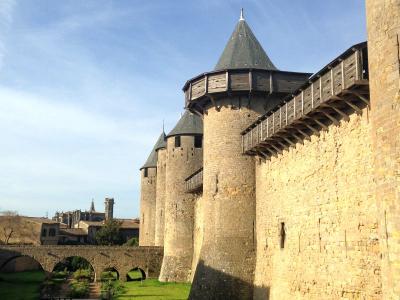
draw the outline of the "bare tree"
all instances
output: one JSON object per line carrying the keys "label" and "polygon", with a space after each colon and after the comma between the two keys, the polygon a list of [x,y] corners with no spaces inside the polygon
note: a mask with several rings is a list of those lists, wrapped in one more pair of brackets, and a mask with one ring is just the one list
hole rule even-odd
{"label": "bare tree", "polygon": [[20,218],[17,213],[16,211],[2,211],[4,212],[0,212],[0,227],[2,230],[3,240],[4,244],[8,244],[11,238],[19,226],[20,224]]}

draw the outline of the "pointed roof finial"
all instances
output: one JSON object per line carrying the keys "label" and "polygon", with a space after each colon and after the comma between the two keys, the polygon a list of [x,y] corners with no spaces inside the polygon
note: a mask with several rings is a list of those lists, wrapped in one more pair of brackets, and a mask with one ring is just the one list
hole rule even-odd
{"label": "pointed roof finial", "polygon": [[165,123],[163,118],[162,127],[162,132],[165,133]]}
{"label": "pointed roof finial", "polygon": [[244,21],[245,20],[244,17],[243,8],[241,8],[240,18],[239,21]]}

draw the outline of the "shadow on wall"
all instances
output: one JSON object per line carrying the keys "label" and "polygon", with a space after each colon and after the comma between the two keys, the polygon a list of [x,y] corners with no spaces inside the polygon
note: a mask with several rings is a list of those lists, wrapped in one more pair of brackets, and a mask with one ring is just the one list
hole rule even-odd
{"label": "shadow on wall", "polygon": [[238,278],[229,275],[220,271],[211,268],[205,265],[203,261],[199,261],[196,270],[189,298],[194,300],[203,299],[211,299],[215,300],[220,299],[227,300],[225,299],[236,300],[252,300],[254,295],[254,299],[259,299],[268,300],[270,295],[270,287],[259,287],[255,286],[251,283],[246,282]]}

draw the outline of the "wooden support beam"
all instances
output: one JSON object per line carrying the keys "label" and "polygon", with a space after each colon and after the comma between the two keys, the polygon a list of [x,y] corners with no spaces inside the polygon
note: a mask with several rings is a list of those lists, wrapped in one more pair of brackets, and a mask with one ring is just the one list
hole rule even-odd
{"label": "wooden support beam", "polygon": [[323,110],[319,110],[319,112],[321,112],[323,114],[329,119],[336,125],[339,125],[339,121],[335,118],[333,117],[329,114]]}
{"label": "wooden support beam", "polygon": [[203,119],[204,117],[205,116],[194,107],[193,106],[190,110],[192,111],[197,115]]}
{"label": "wooden support beam", "polygon": [[295,146],[295,143],[294,143],[289,139],[286,137],[284,137],[282,136],[283,139],[292,146]]}
{"label": "wooden support beam", "polygon": [[266,150],[271,153],[271,155],[275,156],[277,154],[268,147],[265,147]]}
{"label": "wooden support beam", "polygon": [[299,143],[302,143],[304,141],[295,133],[291,133],[296,139]]}
{"label": "wooden support beam", "polygon": [[361,109],[357,106],[352,103],[351,102],[344,99],[343,100],[344,102],[352,108],[359,113],[361,113]]}
{"label": "wooden support beam", "polygon": [[313,119],[317,124],[326,130],[329,128],[325,125],[325,124],[321,122],[317,119]]}
{"label": "wooden support beam", "polygon": [[359,93],[355,91],[349,90],[347,90],[344,92],[355,95],[358,98],[362,101],[368,106],[370,105],[370,103],[369,99]]}
{"label": "wooden support beam", "polygon": [[345,119],[347,121],[349,120],[349,116],[344,112],[333,105],[331,104],[332,105],[328,105],[326,106],[332,109],[342,116],[344,120]]}
{"label": "wooden support beam", "polygon": [[302,130],[301,129],[297,129],[304,137],[310,139],[310,136]]}
{"label": "wooden support beam", "polygon": [[306,123],[304,123],[304,125],[316,134],[319,134],[319,131],[313,127]]}
{"label": "wooden support beam", "polygon": [[282,154],[282,150],[277,147],[271,143],[270,146],[274,148],[278,154],[279,153]]}

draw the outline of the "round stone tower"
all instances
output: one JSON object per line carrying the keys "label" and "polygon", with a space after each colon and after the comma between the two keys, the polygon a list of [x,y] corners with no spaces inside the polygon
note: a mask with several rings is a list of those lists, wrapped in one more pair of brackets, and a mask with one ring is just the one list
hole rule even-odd
{"label": "round stone tower", "polygon": [[366,0],[368,43],[369,77],[371,103],[372,137],[374,149],[375,180],[376,186],[376,196],[379,215],[377,217],[380,222],[379,226],[382,257],[382,299],[398,299],[400,294],[400,186],[399,182],[400,156],[400,32],[400,0]]}
{"label": "round stone tower", "polygon": [[252,299],[255,258],[255,210],[256,206],[255,189],[255,163],[253,158],[242,154],[242,145],[241,132],[259,116],[282,102],[284,97],[305,82],[310,74],[278,71],[269,58],[245,21],[242,13],[240,19],[214,70],[191,79],[184,86],[187,109],[204,115],[204,161],[203,176],[204,238],[199,260],[190,294],[190,299]]}
{"label": "round stone tower", "polygon": [[[105,198],[105,220],[112,220],[113,218],[114,198]],[[94,203],[92,202],[93,212],[94,210]]]}
{"label": "round stone tower", "polygon": [[156,193],[157,171],[157,154],[156,149],[165,141],[165,134],[163,132],[158,139],[147,160],[140,170],[141,172],[141,187],[140,210],[141,211],[140,218],[139,246],[155,246],[156,202]]}
{"label": "round stone tower", "polygon": [[155,246],[164,246],[164,231],[165,209],[165,203],[166,181],[166,158],[167,154],[166,145],[166,137],[164,133],[164,139],[162,143],[158,145],[158,146],[155,150],[157,153],[157,171],[156,194],[156,215],[155,222],[156,220],[155,229]]}
{"label": "round stone tower", "polygon": [[186,110],[185,112],[175,127],[167,136],[166,179],[165,216],[164,245],[164,256],[159,281],[176,281],[180,282],[189,280],[191,273],[191,269],[193,250],[194,203],[195,199],[194,195],[185,192],[185,179],[202,167],[203,153],[202,145],[203,125],[202,119],[198,116]]}

